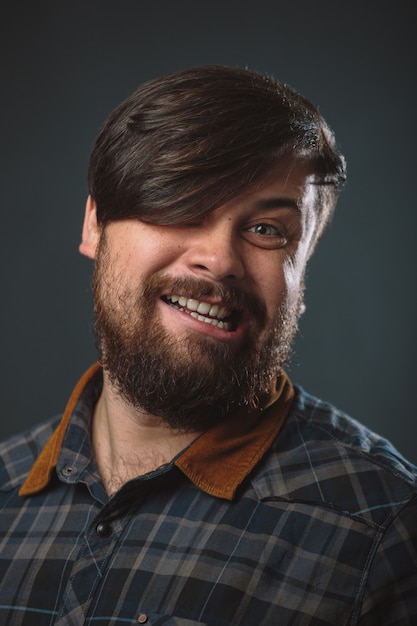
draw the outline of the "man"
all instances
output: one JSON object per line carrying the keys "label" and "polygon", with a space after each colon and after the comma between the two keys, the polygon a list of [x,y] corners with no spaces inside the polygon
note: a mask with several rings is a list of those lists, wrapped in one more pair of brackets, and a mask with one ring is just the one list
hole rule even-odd
{"label": "man", "polygon": [[[1,558],[0,623],[16,625],[132,624],[169,625],[417,624],[417,471],[384,440],[330,406],[292,386],[283,370],[302,309],[305,267],[329,219],[345,177],[344,159],[335,148],[333,135],[313,105],[286,86],[249,71],[212,66],[183,71],[145,84],[112,113],[97,138],[90,163],[88,196],[80,252],[94,260],[95,327],[100,360],[80,380],[62,416],[4,444],[1,450]],[[349,383],[354,394],[354,372]]]}

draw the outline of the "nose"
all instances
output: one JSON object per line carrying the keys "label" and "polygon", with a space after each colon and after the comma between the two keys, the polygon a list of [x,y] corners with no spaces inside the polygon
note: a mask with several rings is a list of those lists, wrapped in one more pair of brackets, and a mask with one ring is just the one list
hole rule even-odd
{"label": "nose", "polygon": [[206,226],[200,229],[198,233],[190,237],[187,247],[186,260],[189,269],[194,273],[205,276],[217,281],[226,280],[231,282],[240,280],[244,277],[245,271],[239,239],[238,235],[234,232],[231,226],[228,227],[220,224],[216,227],[210,226]]}

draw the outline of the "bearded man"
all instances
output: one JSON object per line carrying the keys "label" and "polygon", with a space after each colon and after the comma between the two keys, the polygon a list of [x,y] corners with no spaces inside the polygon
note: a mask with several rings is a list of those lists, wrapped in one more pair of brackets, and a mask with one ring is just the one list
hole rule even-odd
{"label": "bearded man", "polygon": [[417,621],[417,471],[389,443],[332,407],[292,385],[284,371],[303,304],[305,267],[331,215],[345,178],[345,164],[327,124],[311,103],[286,85],[247,70],[209,66],[185,70],[144,84],[112,113],[98,135],[90,161],[89,186],[80,252],[94,261],[95,330],[100,360],[79,381],[64,414],[1,446],[1,623],[14,625],[127,624],[209,626],[297,624],[411,624]]}

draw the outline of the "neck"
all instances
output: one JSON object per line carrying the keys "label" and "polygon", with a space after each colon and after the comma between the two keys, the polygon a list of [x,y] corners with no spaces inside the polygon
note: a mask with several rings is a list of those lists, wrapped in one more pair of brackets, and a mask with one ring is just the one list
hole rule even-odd
{"label": "neck", "polygon": [[167,426],[161,418],[136,409],[123,400],[105,376],[102,392],[94,412],[92,431],[93,448],[96,462],[107,493],[112,494],[127,482],[132,479],[152,471],[169,462],[180,452],[199,436],[200,432],[188,432],[174,431]]}

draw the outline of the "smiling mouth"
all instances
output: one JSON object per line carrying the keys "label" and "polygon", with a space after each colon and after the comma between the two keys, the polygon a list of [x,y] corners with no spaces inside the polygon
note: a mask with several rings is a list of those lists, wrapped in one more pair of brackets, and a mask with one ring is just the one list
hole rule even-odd
{"label": "smiling mouth", "polygon": [[232,331],[236,329],[237,325],[237,312],[229,310],[222,306],[174,294],[162,296],[163,301],[174,308],[189,315],[200,322],[206,323],[226,331]]}

